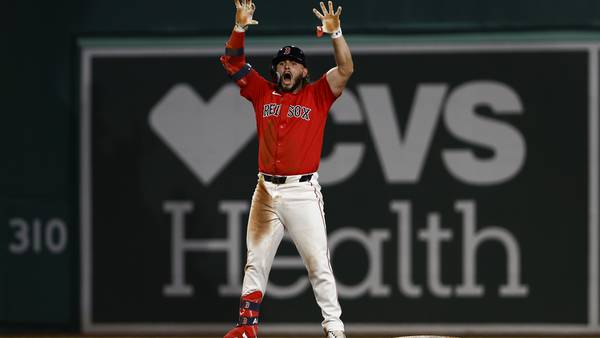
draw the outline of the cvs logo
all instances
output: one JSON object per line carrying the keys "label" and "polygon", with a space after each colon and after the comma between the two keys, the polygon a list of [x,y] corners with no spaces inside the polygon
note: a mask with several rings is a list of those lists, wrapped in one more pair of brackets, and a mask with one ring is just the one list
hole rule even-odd
{"label": "cvs logo", "polygon": [[[505,84],[494,81],[473,81],[462,84],[449,92],[447,84],[418,84],[404,134],[400,130],[391,90],[387,84],[360,84],[356,86],[357,97],[350,91],[346,91],[332,108],[332,116],[336,123],[361,123],[364,114],[387,183],[417,183],[420,178],[436,127],[442,114],[445,127],[456,139],[492,150],[493,155],[487,158],[478,158],[472,148],[445,149],[441,155],[446,168],[453,177],[468,185],[486,185],[499,184],[509,180],[517,174],[524,164],[526,153],[526,143],[520,131],[506,122],[475,114],[477,109],[482,106],[490,109],[494,115],[516,115],[523,114],[522,102],[516,92]],[[340,143],[328,158],[323,158],[320,170],[322,183],[335,183],[342,182],[354,173],[362,161],[365,145],[357,143]],[[363,115],[358,110],[360,106],[358,98],[362,101]]]}
{"label": "cvs logo", "polygon": [[[492,153],[491,157],[479,158],[470,147],[443,150],[441,154],[443,162],[450,175],[463,183],[473,185],[488,185],[499,184],[509,180],[519,172],[526,160],[526,144],[523,136],[518,129],[506,122],[477,114],[476,110],[481,106],[489,108],[493,115],[523,115],[523,108],[520,98],[512,88],[497,81],[487,80],[466,82],[450,91],[447,84],[418,84],[406,127],[401,131],[391,91],[388,84],[357,84],[355,93],[348,89],[332,107],[331,117],[336,124],[367,124],[387,183],[415,183],[419,181],[432,140],[441,117],[448,132],[462,142],[489,149]],[[149,118],[151,127],[204,184],[209,185],[255,134],[255,124],[251,105],[238,94],[238,89],[233,83],[222,87],[211,100],[205,102],[188,85],[176,85],[152,108]],[[341,183],[351,177],[358,169],[363,160],[365,143],[340,142],[335,144],[330,154],[322,159],[319,171],[321,183],[327,185]]]}

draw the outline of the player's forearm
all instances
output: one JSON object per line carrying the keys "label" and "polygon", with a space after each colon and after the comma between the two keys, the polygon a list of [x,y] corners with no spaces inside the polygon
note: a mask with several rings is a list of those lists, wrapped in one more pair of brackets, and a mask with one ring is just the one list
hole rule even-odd
{"label": "player's forearm", "polygon": [[223,65],[227,72],[230,76],[234,74],[240,70],[244,66],[246,62],[245,58],[244,47],[245,34],[242,30],[241,32],[234,29],[231,34],[226,44],[225,53],[220,59]]}
{"label": "player's forearm", "polygon": [[235,57],[244,57],[245,30],[239,30],[236,25],[233,30],[226,44],[226,48],[225,53],[226,56]]}
{"label": "player's forearm", "polygon": [[252,19],[255,10],[255,6],[251,0],[235,0],[234,2],[236,7],[235,24],[232,32],[226,44],[225,55],[220,59],[230,74],[231,74],[230,70],[227,66],[233,66],[233,68],[240,67],[245,64],[244,45],[245,32],[249,26],[258,24],[258,21]]}
{"label": "player's forearm", "polygon": [[242,30],[241,32],[234,29],[231,34],[231,35],[226,44],[225,53],[220,59],[221,62],[226,71],[229,75],[238,85],[242,87],[246,85],[244,77],[250,70],[251,66],[247,64],[244,51],[244,42],[245,34]]}
{"label": "player's forearm", "polygon": [[350,50],[348,45],[343,35],[336,38],[332,39],[333,46],[335,58],[338,70],[342,76],[349,78],[352,74],[354,70],[354,66]]}

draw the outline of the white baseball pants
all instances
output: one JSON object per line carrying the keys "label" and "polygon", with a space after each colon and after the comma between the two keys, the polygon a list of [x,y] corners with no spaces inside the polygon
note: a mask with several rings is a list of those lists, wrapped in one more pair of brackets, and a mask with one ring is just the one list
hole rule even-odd
{"label": "white baseball pants", "polygon": [[340,319],[341,309],[338,301],[335,281],[331,266],[327,241],[322,195],[316,172],[309,181],[299,182],[301,175],[287,177],[286,183],[276,184],[264,181],[263,174],[259,174],[258,182],[253,196],[247,228],[247,260],[243,282],[243,295],[256,291],[260,291],[265,294],[268,278],[276,252],[286,229],[294,243],[308,271],[308,276],[323,317],[322,327],[327,331],[344,330],[344,325]]}

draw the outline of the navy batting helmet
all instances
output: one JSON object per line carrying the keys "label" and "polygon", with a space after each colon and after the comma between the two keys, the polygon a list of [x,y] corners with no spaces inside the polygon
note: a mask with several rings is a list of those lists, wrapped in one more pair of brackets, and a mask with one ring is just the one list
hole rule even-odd
{"label": "navy batting helmet", "polygon": [[287,60],[292,60],[297,62],[301,64],[306,67],[305,56],[303,51],[299,48],[295,46],[291,45],[289,46],[285,46],[280,49],[277,54],[272,60],[272,64],[275,68],[280,61]]}

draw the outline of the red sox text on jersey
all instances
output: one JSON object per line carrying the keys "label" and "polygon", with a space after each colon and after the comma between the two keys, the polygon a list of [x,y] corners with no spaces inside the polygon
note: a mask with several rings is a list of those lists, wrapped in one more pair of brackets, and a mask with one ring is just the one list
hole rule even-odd
{"label": "red sox text on jersey", "polygon": [[331,90],[325,75],[315,82],[305,86],[297,93],[278,92],[276,85],[264,79],[247,63],[244,53],[244,46],[245,34],[234,31],[226,44],[226,54],[220,58],[225,69],[241,88],[240,94],[252,102],[255,113],[259,145],[258,158],[259,171],[268,174],[285,176],[311,173],[316,172],[319,166],[322,148],[324,128],[328,112],[336,98]]}
{"label": "red sox text on jersey", "polygon": [[259,144],[259,172],[275,175],[295,175],[316,172],[318,168],[322,149],[323,133],[328,111],[336,98],[332,92],[324,75],[317,81],[306,86],[297,93],[278,92],[276,86],[263,78],[252,69],[246,77],[247,84],[241,88],[241,94],[252,102],[255,112]]}
{"label": "red sox text on jersey", "polygon": [[[310,121],[310,114],[311,108],[305,107],[298,105],[290,105],[288,111],[287,116],[290,118],[301,118],[307,121]],[[265,104],[263,108],[263,117],[275,116],[279,116],[281,104],[270,103],[272,104]]]}

